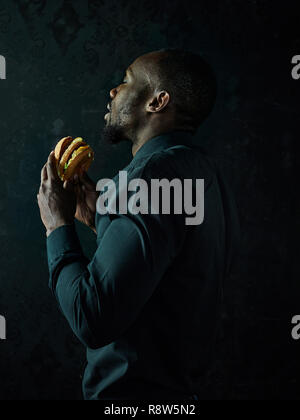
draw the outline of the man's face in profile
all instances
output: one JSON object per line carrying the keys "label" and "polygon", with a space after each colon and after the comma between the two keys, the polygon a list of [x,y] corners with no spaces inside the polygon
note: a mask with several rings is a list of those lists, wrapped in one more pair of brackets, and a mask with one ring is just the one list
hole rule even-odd
{"label": "man's face in profile", "polygon": [[112,144],[117,144],[124,140],[128,140],[134,142],[134,134],[136,130],[144,120],[145,116],[145,107],[149,92],[149,87],[146,76],[144,73],[142,64],[143,58],[141,57],[133,63],[128,68],[125,73],[122,82],[115,88],[110,91],[110,97],[111,99],[108,105],[109,112],[105,116],[106,125],[103,130],[103,136],[104,140]]}

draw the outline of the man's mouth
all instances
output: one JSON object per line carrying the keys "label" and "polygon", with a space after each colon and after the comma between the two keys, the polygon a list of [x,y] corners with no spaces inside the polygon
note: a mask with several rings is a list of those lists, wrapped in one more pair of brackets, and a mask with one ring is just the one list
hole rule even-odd
{"label": "man's mouth", "polygon": [[107,120],[110,114],[111,110],[111,105],[109,104],[107,104],[107,108],[109,112],[105,114],[104,119]]}

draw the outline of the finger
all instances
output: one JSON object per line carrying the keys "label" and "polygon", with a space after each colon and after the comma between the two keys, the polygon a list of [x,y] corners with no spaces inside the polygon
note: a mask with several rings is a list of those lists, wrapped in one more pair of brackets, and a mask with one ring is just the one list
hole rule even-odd
{"label": "finger", "polygon": [[74,185],[72,181],[68,180],[64,181],[63,187],[65,190],[74,192]]}
{"label": "finger", "polygon": [[40,194],[39,194],[37,194],[36,201],[39,207],[41,207],[41,201],[42,203],[41,196]]}
{"label": "finger", "polygon": [[78,186],[76,189],[76,194],[77,202],[79,203],[84,202],[85,195],[83,189],[82,191],[82,187]]}
{"label": "finger", "polygon": [[96,185],[88,175],[85,171],[80,177],[81,182],[90,189],[95,189],[96,187]]}
{"label": "finger", "polygon": [[43,190],[42,184],[41,184],[39,189],[38,196],[39,200],[40,200],[44,193]]}
{"label": "finger", "polygon": [[75,184],[74,186],[74,190],[76,194],[77,197],[82,196],[82,185],[78,184]]}
{"label": "finger", "polygon": [[46,165],[47,169],[47,173],[49,178],[53,180],[59,180],[59,176],[58,175],[56,161],[54,152],[53,150],[50,154]]}
{"label": "finger", "polygon": [[48,179],[47,168],[46,164],[45,164],[42,169],[41,172],[41,183],[45,182]]}

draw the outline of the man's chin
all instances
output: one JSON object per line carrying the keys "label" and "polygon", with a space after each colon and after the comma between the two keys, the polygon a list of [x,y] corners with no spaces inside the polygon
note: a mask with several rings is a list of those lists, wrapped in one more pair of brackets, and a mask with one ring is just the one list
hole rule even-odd
{"label": "man's chin", "polygon": [[104,141],[104,142],[115,145],[120,143],[124,141],[128,141],[129,140],[124,133],[122,127],[114,125],[110,125],[108,124],[103,128],[102,137]]}

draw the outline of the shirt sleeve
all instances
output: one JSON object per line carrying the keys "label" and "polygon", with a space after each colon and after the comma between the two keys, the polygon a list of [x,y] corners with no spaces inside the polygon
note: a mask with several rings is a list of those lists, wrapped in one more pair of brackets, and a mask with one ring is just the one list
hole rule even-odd
{"label": "shirt sleeve", "polygon": [[136,215],[128,214],[109,215],[111,222],[100,241],[97,249],[91,261],[87,260],[82,251],[74,225],[60,227],[49,235],[47,242],[48,261],[50,274],[50,287],[54,293],[61,309],[75,334],[85,346],[94,349],[102,347],[114,341],[132,325],[152,295],[183,243],[185,234],[184,217],[180,215],[170,215],[140,214]]}

